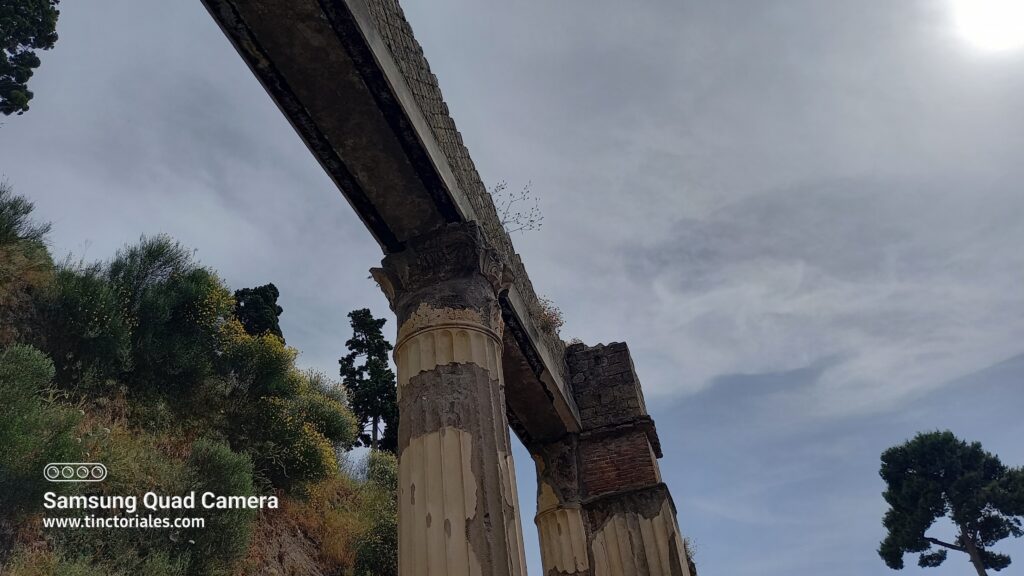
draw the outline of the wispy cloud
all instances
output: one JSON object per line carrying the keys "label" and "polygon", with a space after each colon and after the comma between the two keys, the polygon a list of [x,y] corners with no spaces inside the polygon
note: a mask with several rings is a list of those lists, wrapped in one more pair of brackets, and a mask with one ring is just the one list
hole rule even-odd
{"label": "wispy cloud", "polygon": [[1024,302],[1017,289],[1024,284],[1024,229],[1013,224],[1024,214],[1024,196],[991,189],[964,190],[958,184],[850,179],[766,192],[748,197],[701,218],[682,220],[668,238],[626,249],[627,271],[645,297],[635,309],[634,329],[656,336],[668,355],[676,358],[677,379],[653,379],[666,384],[652,391],[663,394],[701,389],[723,374],[792,371],[830,357],[840,359],[825,369],[809,392],[817,413],[824,416],[892,407],[896,402],[1020,353],[1024,328]]}

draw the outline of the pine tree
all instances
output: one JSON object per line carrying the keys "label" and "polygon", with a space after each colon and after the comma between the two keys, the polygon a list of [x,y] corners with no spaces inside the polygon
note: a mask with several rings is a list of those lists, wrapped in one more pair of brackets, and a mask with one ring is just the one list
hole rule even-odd
{"label": "pine tree", "polygon": [[57,40],[56,25],[59,14],[57,8],[58,0],[0,0],[0,113],[6,115],[21,114],[28,110],[33,94],[27,87],[27,83],[41,62],[35,50],[46,50],[52,48]]}
{"label": "pine tree", "polygon": [[387,319],[375,319],[367,308],[348,313],[354,336],[345,343],[350,352],[339,360],[341,380],[348,390],[350,405],[357,418],[362,432],[356,445],[394,452],[397,446],[397,429],[398,417],[397,394],[395,375],[388,364],[388,353],[393,347],[382,335],[382,329]]}
{"label": "pine tree", "polygon": [[[1024,514],[1024,469],[1007,467],[994,455],[985,451],[979,442],[967,443],[946,431],[918,434],[914,439],[885,451],[882,455],[881,475],[888,486],[883,498],[891,505],[882,522],[889,533],[879,548],[879,555],[890,568],[902,569],[904,553],[919,553],[919,567],[935,567],[943,563],[949,550],[966,553],[979,576],[986,576],[986,569],[1001,570],[1010,564],[1010,557],[991,550],[992,546],[1004,538],[1024,536],[1021,519]],[[953,541],[944,541],[925,534],[934,522],[947,515],[959,532]]]}

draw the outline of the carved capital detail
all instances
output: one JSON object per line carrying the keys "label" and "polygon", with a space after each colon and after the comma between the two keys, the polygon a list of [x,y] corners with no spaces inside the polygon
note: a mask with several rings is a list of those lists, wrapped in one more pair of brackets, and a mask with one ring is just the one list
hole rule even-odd
{"label": "carved capital detail", "polygon": [[385,256],[381,268],[372,268],[371,273],[389,300],[392,309],[400,314],[405,299],[411,295],[450,282],[471,280],[475,278],[483,278],[496,296],[508,290],[512,281],[511,273],[496,251],[488,244],[476,222],[449,224],[408,241],[406,250]]}

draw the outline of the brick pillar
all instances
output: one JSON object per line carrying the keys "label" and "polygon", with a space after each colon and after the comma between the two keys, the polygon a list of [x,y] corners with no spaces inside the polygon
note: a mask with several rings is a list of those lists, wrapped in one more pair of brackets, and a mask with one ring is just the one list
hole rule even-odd
{"label": "brick pillar", "polygon": [[475,223],[449,225],[408,242],[405,250],[385,257],[380,268],[372,271],[399,319],[394,358],[398,369],[399,403],[399,574],[403,576],[525,576],[522,536],[505,403],[502,370],[502,318],[496,296],[508,287],[507,272],[494,250],[488,247]]}
{"label": "brick pillar", "polygon": [[580,414],[582,431],[575,440],[580,505],[587,535],[589,572],[595,576],[691,576],[670,494],[662,481],[657,460],[662,455],[654,423],[647,413],[643,395],[626,344],[615,343],[592,347],[577,344],[567,348],[566,359],[574,395]]}

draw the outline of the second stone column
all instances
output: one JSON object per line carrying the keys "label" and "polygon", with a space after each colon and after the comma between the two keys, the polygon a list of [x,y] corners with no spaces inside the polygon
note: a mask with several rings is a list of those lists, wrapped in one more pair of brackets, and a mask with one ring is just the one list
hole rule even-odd
{"label": "second stone column", "polygon": [[488,246],[475,223],[452,224],[407,242],[406,250],[384,257],[382,268],[371,270],[397,316],[399,325],[394,357],[398,373],[399,423],[399,573],[403,576],[478,575],[525,575],[521,526],[504,395],[502,368],[502,317],[497,297],[511,281],[497,253]]}

